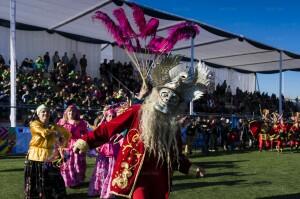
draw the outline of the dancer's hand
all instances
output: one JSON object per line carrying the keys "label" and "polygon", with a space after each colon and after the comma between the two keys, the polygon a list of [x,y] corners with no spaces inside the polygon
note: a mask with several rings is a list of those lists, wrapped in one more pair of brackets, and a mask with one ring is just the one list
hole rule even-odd
{"label": "dancer's hand", "polygon": [[200,178],[205,177],[205,169],[201,167],[198,167],[196,170],[196,178],[202,177]]}
{"label": "dancer's hand", "polygon": [[137,99],[141,100],[142,99],[146,96],[149,91],[149,89],[146,83],[143,83],[143,84],[137,97]]}
{"label": "dancer's hand", "polygon": [[79,153],[80,154],[86,152],[88,149],[89,148],[87,142],[81,139],[78,139],[74,144],[73,148],[73,152],[75,153]]}

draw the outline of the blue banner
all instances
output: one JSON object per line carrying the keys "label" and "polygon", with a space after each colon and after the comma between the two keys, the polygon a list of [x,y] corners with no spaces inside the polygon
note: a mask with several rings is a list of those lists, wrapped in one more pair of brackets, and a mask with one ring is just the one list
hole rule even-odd
{"label": "blue banner", "polygon": [[16,142],[14,152],[17,153],[27,153],[29,147],[29,143],[31,138],[31,134],[29,128],[25,127],[17,127],[19,128],[15,128],[16,136]]}

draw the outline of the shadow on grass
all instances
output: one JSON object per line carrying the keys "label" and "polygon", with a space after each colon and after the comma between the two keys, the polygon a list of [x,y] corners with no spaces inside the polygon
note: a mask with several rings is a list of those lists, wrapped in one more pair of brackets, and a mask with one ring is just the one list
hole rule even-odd
{"label": "shadow on grass", "polygon": [[77,187],[81,188],[85,188],[89,186],[89,182],[84,182],[82,183]]}
{"label": "shadow on grass", "polygon": [[[252,174],[243,174],[239,172],[220,172],[218,173],[207,173],[205,176],[205,178],[219,177],[222,176],[234,176],[238,177],[247,176],[254,175]],[[195,178],[194,176],[184,175],[176,175],[171,178],[175,181],[180,180],[192,179],[196,179]]]}
{"label": "shadow on grass", "polygon": [[195,164],[204,168],[237,168],[236,163],[245,162],[250,161],[248,160],[239,160],[237,161],[217,161],[201,162],[192,162]]}
{"label": "shadow on grass", "polygon": [[252,174],[243,174],[239,172],[221,172],[219,173],[208,173],[204,176],[207,178],[212,177],[229,176],[234,176],[238,177],[247,176],[254,175]]}
{"label": "shadow on grass", "polygon": [[245,180],[235,180],[233,181],[212,182],[200,182],[186,183],[174,184],[172,188],[173,193],[174,192],[187,189],[196,188],[211,186],[218,186],[222,185],[231,186],[240,184],[246,182]]}
{"label": "shadow on grass", "polygon": [[7,156],[0,155],[0,160],[3,159],[25,159],[25,155],[5,155]]}
{"label": "shadow on grass", "polygon": [[270,181],[255,181],[251,183],[246,183],[247,185],[256,186],[265,186],[270,185],[273,183]]}
{"label": "shadow on grass", "polygon": [[295,194],[280,195],[276,196],[263,197],[255,198],[258,199],[299,199],[300,197],[300,193],[297,193]]}
{"label": "shadow on grass", "polygon": [[21,172],[22,171],[23,173],[24,169],[25,168],[17,168],[13,169],[10,169],[0,170],[0,173],[9,172]]}
{"label": "shadow on grass", "polygon": [[67,194],[67,199],[94,199],[99,198],[99,196],[97,197],[90,197],[86,194],[88,193],[71,193]]}
{"label": "shadow on grass", "polygon": [[84,182],[79,185],[75,186],[71,188],[68,189],[76,190],[78,189],[78,190],[83,188],[87,188],[89,186],[89,182]]}
{"label": "shadow on grass", "polygon": [[235,150],[231,151],[229,150],[227,151],[221,150],[214,152],[209,152],[206,154],[203,153],[197,150],[188,157],[193,158],[203,157],[214,156],[222,156],[226,155],[241,154],[251,153],[259,150],[255,149],[247,149],[245,150]]}
{"label": "shadow on grass", "polygon": [[91,164],[87,164],[87,168],[94,168],[95,167],[95,163]]}

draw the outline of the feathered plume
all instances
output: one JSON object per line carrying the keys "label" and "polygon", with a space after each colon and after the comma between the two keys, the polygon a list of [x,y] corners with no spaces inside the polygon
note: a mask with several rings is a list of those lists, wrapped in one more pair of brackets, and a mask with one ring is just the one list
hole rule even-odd
{"label": "feathered plume", "polygon": [[135,46],[134,47],[130,38],[126,37],[125,42],[124,44],[123,44],[128,52],[132,52],[136,51],[137,48]]}
{"label": "feathered plume", "polygon": [[200,84],[206,86],[208,86],[211,81],[211,73],[207,66],[204,64],[200,62],[199,62],[196,69],[195,80],[195,84]]}
{"label": "feathered plume", "polygon": [[161,53],[167,53],[171,51],[176,43],[176,42],[173,41],[175,40],[171,40],[167,38],[163,40],[162,41],[159,45],[157,51]]}
{"label": "feathered plume", "polygon": [[117,20],[118,20],[119,24],[120,27],[124,35],[128,37],[135,37],[137,36],[135,32],[133,30],[131,26],[125,13],[123,8],[121,8],[114,10],[113,13]]}
{"label": "feathered plume", "polygon": [[159,20],[155,18],[151,18],[145,27],[141,32],[141,37],[144,38],[151,35],[155,35],[157,31],[157,29],[159,25]]}
{"label": "feathered plume", "polygon": [[192,37],[195,37],[198,33],[199,35],[199,29],[196,25],[189,22],[184,22],[182,23],[181,23],[172,27],[168,30],[169,34],[168,39],[175,38],[176,38],[176,42],[183,39],[187,40],[188,39]]}
{"label": "feathered plume", "polygon": [[163,85],[168,82],[170,81],[170,77],[169,72],[172,68],[180,63],[181,57],[182,56],[176,55],[174,56],[169,54],[162,57],[159,62],[156,66],[152,71],[151,75],[153,86],[156,86]]}
{"label": "feathered plume", "polygon": [[100,11],[96,11],[94,15],[92,17],[93,20],[96,19],[100,20],[106,27],[108,31],[109,32],[110,32],[115,40],[118,44],[120,46],[124,45],[125,43],[125,39],[122,31],[119,26],[117,26],[111,18],[106,14]]}
{"label": "feathered plume", "polygon": [[191,82],[191,84],[184,85],[183,89],[185,92],[183,93],[185,93],[183,97],[185,101],[193,101],[198,99],[202,97],[203,95],[207,90],[208,86],[211,82],[211,73],[207,67],[208,66],[206,66],[200,62],[199,62],[196,68],[196,70],[193,78],[193,82]]}
{"label": "feathered plume", "polygon": [[133,16],[135,23],[139,29],[139,32],[143,32],[144,29],[146,25],[146,21],[145,19],[143,10],[139,7],[135,5],[133,5],[132,8],[133,12]]}
{"label": "feathered plume", "polygon": [[158,51],[160,48],[160,46],[163,41],[164,39],[165,41],[165,38],[157,36],[156,36],[151,39],[146,47],[148,49],[149,49],[150,52],[157,53],[161,53]]}
{"label": "feathered plume", "polygon": [[183,23],[176,25],[169,29],[169,35],[166,40],[165,43],[161,44],[161,48],[163,51],[164,52],[170,52],[174,47],[178,41],[182,40],[186,40],[195,37],[198,33],[199,35],[199,30],[197,26],[188,22],[183,22]]}
{"label": "feathered plume", "polygon": [[168,32],[169,32],[169,36],[166,38],[154,38],[150,41],[148,45],[151,49],[153,52],[166,53],[170,52],[174,47],[178,41],[185,39],[186,40],[199,34],[199,30],[197,26],[192,24],[188,22],[184,22],[184,23],[179,24],[172,27]]}
{"label": "feathered plume", "polygon": [[[120,46],[125,48],[125,51],[139,72],[143,81],[143,84],[146,84],[146,80],[154,67],[155,69],[155,63],[165,54],[171,51],[177,42],[184,39],[188,39],[196,36],[199,32],[198,26],[190,23],[185,22],[172,27],[168,32],[168,37],[166,38],[155,36],[159,25],[159,20],[155,18],[152,18],[147,22],[145,18],[143,10],[134,4],[132,7],[133,13],[133,17],[136,25],[139,30],[139,33],[136,33],[129,22],[124,10],[121,8],[114,10],[113,13],[116,18],[118,22],[118,25],[106,14],[100,11],[95,12],[93,19],[97,19],[101,21],[112,35],[114,39],[118,44]],[[149,57],[145,59],[144,55],[139,56],[140,49],[143,49]],[[172,58],[166,59],[171,62],[173,66],[177,63],[177,59]],[[161,72],[166,72],[169,66],[165,66],[166,68],[161,70]],[[142,47],[140,39],[144,39],[145,43]],[[152,62],[148,62],[149,58],[154,59]],[[146,42],[150,41],[147,45],[146,43]],[[155,74],[158,75],[156,70]],[[162,65],[168,65],[167,63]]]}

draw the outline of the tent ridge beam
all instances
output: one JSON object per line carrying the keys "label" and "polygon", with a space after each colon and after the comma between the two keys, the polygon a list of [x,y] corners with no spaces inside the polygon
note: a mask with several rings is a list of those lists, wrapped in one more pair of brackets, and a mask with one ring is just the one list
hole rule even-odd
{"label": "tent ridge beam", "polygon": [[107,48],[110,44],[108,43],[109,44],[105,44],[101,49],[101,51],[102,51]]}
{"label": "tent ridge beam", "polygon": [[[203,43],[195,44],[194,47],[204,46],[212,44],[219,43],[227,41],[234,39],[236,38],[227,38],[225,39],[216,40],[212,41]],[[191,46],[191,45],[188,45],[186,46],[181,47],[171,50],[174,51],[189,49]]]}
{"label": "tent ridge beam", "polygon": [[253,55],[258,54],[262,54],[272,52],[276,52],[273,50],[265,50],[267,51],[262,51],[256,52],[246,53],[236,54],[224,56],[214,57],[207,58],[201,59],[204,61],[212,60],[216,59],[229,58],[238,56]]}
{"label": "tent ridge beam", "polygon": [[210,67],[217,68],[225,68],[230,70],[234,70],[239,72],[243,71],[243,73],[255,73],[255,71],[253,71],[241,69],[234,68],[230,66],[216,64],[211,62],[204,61],[202,61]]}
{"label": "tent ridge beam", "polygon": [[53,26],[48,28],[48,30],[54,30],[60,27],[70,23],[73,21],[74,21],[92,12],[111,3],[113,1],[111,0],[106,0],[89,8],[73,16],[68,18],[57,24]]}
{"label": "tent ridge beam", "polygon": [[159,32],[167,29],[181,23],[182,22],[174,22],[176,23],[169,24],[161,27],[157,29],[157,32]]}
{"label": "tent ridge beam", "polygon": [[[274,60],[276,61],[271,61],[261,62],[251,63],[239,65],[231,65],[231,67],[247,66],[252,65],[262,64],[271,63],[278,63],[278,60]],[[295,60],[292,58],[288,58],[290,59],[284,59],[281,61],[286,61]]]}

